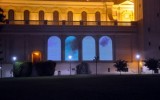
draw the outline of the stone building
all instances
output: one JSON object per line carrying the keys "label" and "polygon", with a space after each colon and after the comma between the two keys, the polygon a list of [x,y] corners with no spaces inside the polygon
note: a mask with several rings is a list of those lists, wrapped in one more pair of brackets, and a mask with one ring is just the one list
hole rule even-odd
{"label": "stone building", "polygon": [[[158,58],[160,55],[160,43],[158,42],[159,38],[160,29],[158,25],[160,17],[160,0],[92,0],[27,0],[0,0],[0,6],[4,11],[7,21],[5,24],[0,24],[0,37],[3,49],[3,54],[0,55],[4,58],[3,65],[4,70],[3,74],[7,76],[11,68],[6,66],[12,66],[12,57],[15,56],[17,57],[17,61],[32,61],[32,62],[44,60],[52,60],[57,62],[56,72],[61,71],[61,75],[69,75],[71,70],[71,74],[76,74],[75,67],[83,61],[88,63],[91,74],[96,74],[96,65],[94,60],[93,62],[94,57],[98,56],[99,60],[97,66],[97,74],[110,74],[117,73],[115,68],[113,66],[115,60],[122,59],[128,61],[128,65],[129,69],[127,73],[136,74],[139,66],[142,73],[146,73],[150,72],[146,69],[143,69],[142,60],[149,57],[153,57]],[[138,54],[142,55],[138,61],[135,56]]]}

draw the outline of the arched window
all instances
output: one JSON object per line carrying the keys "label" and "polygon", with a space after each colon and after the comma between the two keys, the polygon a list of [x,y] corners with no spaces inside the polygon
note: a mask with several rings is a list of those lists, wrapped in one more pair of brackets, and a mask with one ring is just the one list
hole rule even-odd
{"label": "arched window", "polygon": [[[65,60],[67,61],[71,60],[74,61],[78,61],[78,53],[79,55],[78,50],[79,46],[78,45],[78,41],[76,37],[74,36],[70,36],[66,38],[65,41]],[[72,58],[69,58],[70,57]]]}
{"label": "arched window", "polygon": [[40,10],[42,11],[39,11],[39,24],[42,25],[44,24],[44,11]]}
{"label": "arched window", "polygon": [[40,10],[42,11],[39,11],[39,20],[44,20],[44,11]]}
{"label": "arched window", "polygon": [[25,10],[24,13],[24,20],[28,21],[30,17],[30,12],[27,10]]}
{"label": "arched window", "polygon": [[13,21],[14,19],[14,10],[9,10],[8,13],[8,20]]}
{"label": "arched window", "polygon": [[101,21],[100,11],[99,13],[98,10],[95,14],[95,21]]}
{"label": "arched window", "polygon": [[82,60],[85,60],[92,61],[96,54],[96,50],[95,47],[96,49],[95,44],[95,39],[91,36],[87,36],[83,38],[82,43]]}
{"label": "arched window", "polygon": [[53,13],[53,17],[54,25],[58,25],[59,23],[59,12],[58,11],[54,11]]}
{"label": "arched window", "polygon": [[71,25],[73,24],[72,20],[73,22],[73,13],[74,12],[70,11],[68,13],[68,22],[69,20],[68,24]]}
{"label": "arched window", "polygon": [[55,36],[51,36],[48,40],[48,58],[46,59],[50,60],[59,61],[61,60],[61,41],[59,37]]}
{"label": "arched window", "polygon": [[82,21],[87,21],[87,14],[84,10],[81,15],[82,19]]}
{"label": "arched window", "polygon": [[110,37],[106,36],[102,36],[99,40],[99,60],[103,60],[101,61],[106,60],[113,60],[113,54],[112,45],[112,41]]}

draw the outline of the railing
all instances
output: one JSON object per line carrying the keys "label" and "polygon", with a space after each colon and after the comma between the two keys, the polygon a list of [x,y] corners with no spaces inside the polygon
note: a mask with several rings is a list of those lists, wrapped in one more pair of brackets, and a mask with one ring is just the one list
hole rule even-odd
{"label": "railing", "polygon": [[14,20],[12,21],[8,20],[7,19],[6,24],[15,25],[54,25],[58,26],[62,25],[71,26],[136,26],[136,22],[132,21],[66,21],[64,20],[60,21],[56,21],[40,20]]}

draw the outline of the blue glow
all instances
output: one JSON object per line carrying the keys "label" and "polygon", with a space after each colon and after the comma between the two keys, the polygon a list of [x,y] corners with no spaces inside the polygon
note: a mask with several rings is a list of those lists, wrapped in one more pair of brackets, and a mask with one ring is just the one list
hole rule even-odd
{"label": "blue glow", "polygon": [[[71,60],[74,61],[78,61],[78,47],[79,49],[78,45],[78,41],[76,37],[74,36],[70,36],[66,38],[65,43],[65,60],[67,61]],[[72,59],[69,59],[69,56],[72,56]]]}
{"label": "blue glow", "polygon": [[83,38],[82,45],[82,60],[86,60],[91,61],[94,59],[96,53],[95,50],[95,41],[93,37],[91,36],[87,36]]}
{"label": "blue glow", "polygon": [[112,42],[111,38],[107,36],[104,36],[100,38],[99,43],[99,60],[113,60],[113,53],[112,46]]}
{"label": "blue glow", "polygon": [[61,41],[59,37],[55,36],[51,36],[48,40],[48,58],[46,59],[51,60],[60,61],[61,59]]}

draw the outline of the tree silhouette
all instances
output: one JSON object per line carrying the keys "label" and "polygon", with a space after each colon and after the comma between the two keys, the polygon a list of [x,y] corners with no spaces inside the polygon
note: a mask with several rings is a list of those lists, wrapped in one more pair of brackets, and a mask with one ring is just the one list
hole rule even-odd
{"label": "tree silhouette", "polygon": [[2,8],[0,8],[0,22],[4,22],[3,23],[5,22],[5,19],[6,15],[5,17],[4,12]]}
{"label": "tree silhouette", "polygon": [[121,72],[126,72],[128,71],[127,65],[127,61],[123,60],[118,60],[116,61],[115,62],[114,67],[116,67],[118,69],[116,70],[120,72],[120,76],[121,74]]}
{"label": "tree silhouette", "polygon": [[160,67],[160,63],[159,60],[152,58],[150,58],[144,61],[146,63],[144,65],[148,68],[149,68],[150,71],[151,69],[153,74],[153,70],[155,72],[157,72],[159,67]]}

